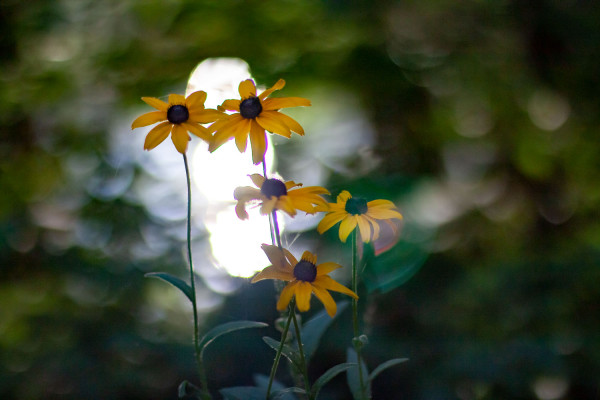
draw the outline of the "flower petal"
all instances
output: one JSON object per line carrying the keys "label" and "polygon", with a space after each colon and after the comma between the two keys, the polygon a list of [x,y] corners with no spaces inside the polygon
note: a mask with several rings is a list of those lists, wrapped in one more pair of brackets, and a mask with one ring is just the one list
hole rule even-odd
{"label": "flower petal", "polygon": [[275,279],[279,280],[290,281],[294,279],[294,277],[292,274],[273,265],[267,267],[258,273],[252,278],[251,283],[255,283],[261,280],[270,279]]}
{"label": "flower petal", "polygon": [[324,289],[317,286],[313,285],[312,289],[316,296],[323,304],[329,316],[333,318],[337,311],[337,306],[333,298],[328,291]]}
{"label": "flower petal", "polygon": [[369,222],[361,215],[355,217],[357,221],[359,228],[362,241],[366,243],[370,241],[371,237],[371,228]]}
{"label": "flower petal", "polygon": [[162,111],[154,111],[152,112],[146,113],[140,116],[133,121],[132,125],[132,129],[136,128],[150,125],[167,119],[166,112]]}
{"label": "flower petal", "polygon": [[[240,124],[243,128],[244,119],[238,114],[236,114],[226,119],[217,121],[208,128],[209,130],[215,132],[211,143],[209,147],[209,151],[213,152],[219,147],[226,142],[231,138],[235,136],[238,128],[239,130]],[[215,124],[217,126],[215,129]]]}
{"label": "flower petal", "polygon": [[298,281],[293,281],[284,287],[279,298],[276,306],[277,310],[282,311],[287,307],[293,296],[295,292]]}
{"label": "flower petal", "polygon": [[182,125],[178,124],[174,124],[171,134],[171,138],[177,150],[182,154],[186,152],[190,138],[186,130]]}
{"label": "flower petal", "polygon": [[203,109],[189,110],[189,117],[188,122],[193,122],[203,124],[209,123],[217,120],[223,118],[224,114],[222,112],[212,109],[207,109],[201,108]]}
{"label": "flower petal", "polygon": [[264,160],[264,156],[266,152],[267,147],[266,136],[265,130],[255,121],[251,120],[250,137],[252,151],[252,155],[253,163],[258,164]]}
{"label": "flower petal", "polygon": [[348,236],[356,227],[357,223],[357,219],[356,217],[352,215],[347,215],[342,221],[339,228],[339,237],[342,242],[346,242],[346,240]]}
{"label": "flower petal", "polygon": [[310,302],[312,291],[312,287],[311,283],[302,281],[298,281],[295,291],[296,295],[296,303],[299,311],[304,312],[308,311],[310,308]]}
{"label": "flower petal", "polygon": [[328,230],[336,224],[344,219],[348,214],[347,212],[331,212],[326,215],[320,222],[317,227],[317,231],[321,234]]}
{"label": "flower petal", "polygon": [[219,108],[220,109],[240,112],[240,108],[241,100],[233,99],[228,99],[223,102]]}
{"label": "flower petal", "polygon": [[209,143],[212,139],[212,136],[208,130],[208,129],[202,126],[194,124],[195,123],[183,122],[185,123],[181,123],[181,126],[188,131]]}
{"label": "flower petal", "polygon": [[196,91],[191,94],[186,98],[185,103],[185,104],[189,110],[196,108],[204,108],[204,104],[207,97],[207,96],[206,92],[202,91]]}
{"label": "flower petal", "polygon": [[285,85],[285,80],[281,79],[279,79],[272,87],[264,91],[258,96],[261,101],[263,100],[273,92],[282,89]]}
{"label": "flower petal", "polygon": [[292,275],[293,268],[288,261],[286,257],[292,254],[288,250],[279,247],[275,245],[262,244],[261,248],[265,253],[270,262],[274,265],[281,269],[287,269]]}
{"label": "flower petal", "polygon": [[403,219],[403,217],[398,211],[386,209],[376,208],[369,208],[366,214],[367,215],[375,219],[392,219],[394,218],[399,219]]}
{"label": "flower petal", "polygon": [[242,99],[246,99],[252,96],[256,96],[256,87],[254,81],[251,79],[246,79],[248,80],[242,81],[239,85],[239,93]]}
{"label": "flower petal", "polygon": [[336,281],[328,275],[324,275],[316,278],[317,279],[313,282],[313,286],[345,294],[350,296],[358,300],[358,297],[353,291],[341,284]]}
{"label": "flower petal", "polygon": [[256,173],[257,174],[253,174],[249,175],[250,179],[252,180],[253,184],[259,188],[261,188],[266,179],[265,178],[263,175]]}
{"label": "flower petal", "polygon": [[176,105],[184,105],[186,104],[186,100],[184,96],[183,95],[175,94],[170,94],[168,99],[169,101],[169,106]]}
{"label": "flower petal", "polygon": [[344,190],[337,196],[337,203],[343,203],[345,206],[345,204],[352,196],[348,191]]}
{"label": "flower petal", "polygon": [[271,197],[271,198],[263,200],[263,202],[260,211],[262,215],[267,215],[271,213],[275,208],[278,201],[278,197]]}
{"label": "flower petal", "polygon": [[289,128],[283,123],[279,117],[281,114],[275,111],[263,111],[254,119],[258,124],[265,129],[273,133],[278,134],[287,138],[291,138],[291,132]]}
{"label": "flower petal", "polygon": [[282,113],[278,113],[277,115],[278,117],[291,131],[296,133],[300,135],[300,136],[304,136],[305,133],[304,130],[300,124],[292,118]]}
{"label": "flower petal", "polygon": [[278,110],[284,108],[294,107],[301,106],[311,106],[311,102],[307,99],[299,97],[283,97],[279,98],[270,98],[263,101],[263,110]]}
{"label": "flower petal", "polygon": [[285,212],[293,218],[296,214],[296,210],[289,196],[281,196],[276,203],[276,208]]}
{"label": "flower petal", "polygon": [[324,262],[326,263],[319,264],[317,267],[317,276],[325,275],[337,269],[341,268],[343,267],[339,264],[332,262]]}
{"label": "flower petal", "polygon": [[237,148],[241,152],[245,152],[246,148],[247,148],[248,132],[250,130],[251,120],[245,119],[236,127],[234,136]]}
{"label": "flower petal", "polygon": [[169,104],[157,98],[151,97],[142,97],[141,99],[146,103],[151,106],[161,111],[167,111],[169,107]]}
{"label": "flower petal", "polygon": [[170,122],[166,121],[151,129],[145,139],[144,150],[150,150],[154,148],[165,140],[169,135],[171,131],[172,125]]}

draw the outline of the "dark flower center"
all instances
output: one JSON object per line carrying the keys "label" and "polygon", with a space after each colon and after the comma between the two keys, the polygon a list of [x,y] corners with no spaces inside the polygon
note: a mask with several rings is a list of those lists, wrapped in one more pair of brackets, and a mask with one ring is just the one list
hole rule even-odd
{"label": "dark flower center", "polygon": [[266,179],[262,185],[260,190],[262,194],[269,198],[274,197],[272,196],[279,197],[287,195],[287,190],[284,182],[277,179]]}
{"label": "dark flower center", "polygon": [[240,103],[240,113],[243,118],[249,119],[253,119],[257,117],[262,111],[262,106],[259,98],[255,96],[247,98]]}
{"label": "dark flower center", "polygon": [[364,214],[368,211],[367,200],[360,198],[351,198],[346,201],[345,209],[348,213],[354,215],[359,215]]}
{"label": "dark flower center", "polygon": [[185,122],[189,119],[189,112],[186,106],[182,105],[172,105],[167,111],[167,117],[168,121],[174,124],[179,124]]}
{"label": "dark flower center", "polygon": [[317,269],[315,265],[310,262],[305,260],[301,260],[294,268],[293,275],[299,280],[307,282],[312,282],[316,279],[317,273]]}

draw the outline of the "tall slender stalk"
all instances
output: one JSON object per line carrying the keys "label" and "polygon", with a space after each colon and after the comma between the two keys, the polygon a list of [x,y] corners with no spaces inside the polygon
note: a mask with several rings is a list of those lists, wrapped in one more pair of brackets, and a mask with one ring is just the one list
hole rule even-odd
{"label": "tall slender stalk", "polygon": [[277,350],[275,358],[270,373],[266,396],[266,400],[268,400],[270,396],[270,393],[274,379],[279,363],[282,354],[282,350],[285,343],[285,340],[287,337],[293,313],[291,309],[290,310],[286,324],[282,333],[280,344]]}
{"label": "tall slender stalk", "polygon": [[[353,322],[353,343],[357,356],[357,365],[359,376],[361,395],[362,399],[367,399],[366,390],[363,374],[362,365],[362,357],[361,355],[362,345],[359,341],[359,334],[360,336],[359,328],[358,305],[358,300],[353,298],[352,300]],[[351,233],[352,239],[352,289],[356,294],[358,291],[358,277],[357,232],[357,228]]]}
{"label": "tall slender stalk", "polygon": [[304,383],[306,394],[309,400],[314,400],[310,389],[310,383],[308,377],[307,365],[304,354],[300,330],[295,313],[295,302],[291,303],[290,311],[293,319],[296,337],[300,358]]}
{"label": "tall slender stalk", "polygon": [[202,398],[207,400],[212,398],[208,390],[208,383],[204,367],[199,344],[199,329],[197,308],[195,284],[195,276],[193,268],[191,245],[191,186],[189,166],[186,154],[184,152],[183,157],[186,172],[187,192],[187,247],[190,275],[190,282],[194,324],[194,346],[199,375],[200,377],[202,389]]}

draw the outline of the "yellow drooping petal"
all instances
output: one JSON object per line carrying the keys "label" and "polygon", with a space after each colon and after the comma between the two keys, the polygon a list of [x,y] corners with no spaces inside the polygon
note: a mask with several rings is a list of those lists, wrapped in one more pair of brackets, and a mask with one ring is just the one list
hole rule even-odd
{"label": "yellow drooping petal", "polygon": [[152,129],[148,134],[145,139],[144,150],[150,150],[154,148],[165,140],[169,135],[171,131],[172,124],[167,121],[165,121]]}
{"label": "yellow drooping petal", "polygon": [[369,222],[361,215],[355,217],[357,221],[362,241],[366,243],[370,241],[371,237],[371,230]]}
{"label": "yellow drooping petal", "polygon": [[263,161],[265,153],[267,148],[266,135],[265,130],[255,121],[251,121],[250,139],[251,143],[253,164],[257,164]]}
{"label": "yellow drooping petal", "polygon": [[373,209],[369,209],[366,215],[376,219],[403,219],[402,215],[398,212],[394,210],[384,209],[379,208],[375,208]]}
{"label": "yellow drooping petal", "polygon": [[332,262],[324,262],[326,263],[319,264],[317,267],[317,276],[325,275],[337,269],[342,268],[342,266],[336,263]]}
{"label": "yellow drooping petal", "polygon": [[207,109],[201,108],[203,109],[189,109],[189,117],[188,122],[193,123],[193,122],[203,124],[210,123],[219,119],[226,115],[216,110],[212,109]]}
{"label": "yellow drooping petal", "polygon": [[321,301],[325,308],[328,315],[332,318],[334,317],[337,311],[337,306],[333,298],[327,290],[315,285],[314,284],[312,288],[316,297]]}
{"label": "yellow drooping petal", "polygon": [[171,138],[178,152],[182,154],[186,152],[188,145],[190,139],[185,128],[178,124],[174,124],[171,133]]}
{"label": "yellow drooping petal", "polygon": [[291,132],[289,128],[283,123],[279,117],[280,113],[273,111],[263,111],[260,115],[255,118],[256,122],[265,129],[273,133],[278,134],[287,138],[291,138]]}
{"label": "yellow drooping petal", "polygon": [[241,101],[236,99],[228,99],[230,100],[226,100],[221,104],[220,108],[226,110],[239,112],[240,111],[240,107]]}
{"label": "yellow drooping petal", "polygon": [[290,281],[294,279],[293,275],[290,272],[277,267],[273,265],[268,267],[267,267],[258,273],[252,278],[251,283],[255,283],[261,280],[269,279],[273,279],[286,281]]}
{"label": "yellow drooping petal", "polygon": [[279,79],[272,87],[264,91],[259,95],[259,99],[262,101],[263,100],[273,92],[282,89],[285,85],[285,80],[281,79]]}
{"label": "yellow drooping petal", "polygon": [[198,137],[206,141],[206,142],[210,142],[212,138],[212,136],[208,130],[208,129],[202,126],[187,122],[183,122],[185,123],[181,123],[181,126]]}
{"label": "yellow drooping petal", "polygon": [[342,221],[339,228],[339,237],[342,242],[345,242],[350,233],[356,228],[357,223],[357,219],[355,216],[351,215],[347,215]]}
{"label": "yellow drooping petal", "polygon": [[[344,219],[347,213],[343,212],[332,212],[327,214],[326,214],[320,222],[317,227],[317,231],[321,234],[328,230],[336,224]],[[319,208],[318,211],[326,211]]]}
{"label": "yellow drooping petal", "polygon": [[150,125],[167,119],[166,112],[162,111],[154,111],[142,115],[134,120],[131,127],[133,129]]}
{"label": "yellow drooping petal", "polygon": [[281,293],[276,306],[277,310],[282,311],[286,308],[294,295],[297,284],[298,286],[298,281],[293,281],[284,287]]}
{"label": "yellow drooping petal", "polygon": [[295,291],[296,303],[299,311],[304,312],[308,311],[310,308],[310,300],[312,292],[312,287],[311,283],[303,281],[296,281],[297,283],[295,287]]}
{"label": "yellow drooping petal", "polygon": [[284,108],[294,107],[301,106],[311,106],[311,102],[307,99],[299,97],[282,97],[280,98],[271,98],[264,100],[263,105],[263,110],[278,110]]}
{"label": "yellow drooping petal", "polygon": [[354,299],[358,299],[358,297],[353,291],[341,284],[336,281],[328,275],[323,275],[317,277],[313,283],[313,286],[337,292],[348,295],[354,298]]}
{"label": "yellow drooping petal", "polygon": [[291,131],[296,133],[302,136],[306,135],[305,134],[304,130],[300,124],[292,118],[282,113],[278,113],[278,117]]}

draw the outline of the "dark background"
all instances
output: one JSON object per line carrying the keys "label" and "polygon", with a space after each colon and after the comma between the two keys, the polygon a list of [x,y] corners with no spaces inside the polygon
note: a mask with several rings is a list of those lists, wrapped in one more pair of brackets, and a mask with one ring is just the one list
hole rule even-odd
{"label": "dark background", "polygon": [[[304,138],[280,145],[279,164],[321,165],[330,170],[325,186],[335,194],[344,189],[394,201],[406,217],[402,239],[395,248],[370,261],[360,292],[370,344],[365,351],[371,368],[392,357],[409,357],[410,361],[385,372],[373,383],[376,399],[599,399],[600,366],[600,266],[599,169],[600,7],[593,1],[387,1],[31,0],[1,0],[0,7],[0,395],[1,399],[176,399],[176,388],[183,378],[196,383],[191,337],[190,308],[173,289],[142,277],[146,271],[164,270],[185,277],[184,215],[169,219],[152,214],[141,199],[139,187],[161,183],[141,162],[143,133],[135,135],[137,157],[124,150],[135,136],[128,129],[133,118],[146,110],[139,98],[183,91],[190,73],[198,63],[211,56],[244,58],[257,82],[268,87],[282,77],[289,83],[281,95],[309,96],[310,92],[339,93],[342,109],[351,97],[372,128],[372,143],[367,152],[348,156],[330,167],[327,154],[296,153]],[[208,352],[211,389],[252,383],[252,373],[268,374],[273,354],[260,338],[275,331],[237,332],[215,343]],[[238,289],[225,295],[210,292],[200,279],[201,298],[211,305],[202,310],[202,331],[218,323],[244,318],[272,323],[275,317],[272,285],[236,281]],[[312,378],[343,359],[349,314],[342,314],[328,333],[309,370]],[[301,122],[326,118],[332,106],[314,99],[312,108],[293,115]],[[349,395],[340,376],[327,387],[322,398],[347,399]],[[339,246],[334,230],[320,238],[313,230],[305,233],[323,246]]]}

